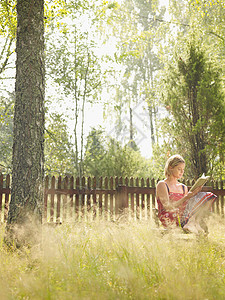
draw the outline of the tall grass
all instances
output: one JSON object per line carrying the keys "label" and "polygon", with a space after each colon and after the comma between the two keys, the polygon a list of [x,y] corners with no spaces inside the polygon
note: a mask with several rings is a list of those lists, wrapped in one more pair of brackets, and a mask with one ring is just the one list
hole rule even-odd
{"label": "tall grass", "polygon": [[0,238],[0,299],[109,299],[225,299],[225,220],[212,215],[208,224],[210,232],[208,238],[182,234],[179,230],[163,234],[155,228],[153,223],[142,222],[128,223],[130,222],[116,223],[104,221],[72,223],[52,228],[44,227],[42,233],[42,244],[33,248],[17,252],[10,252],[3,246],[4,226],[1,226]]}

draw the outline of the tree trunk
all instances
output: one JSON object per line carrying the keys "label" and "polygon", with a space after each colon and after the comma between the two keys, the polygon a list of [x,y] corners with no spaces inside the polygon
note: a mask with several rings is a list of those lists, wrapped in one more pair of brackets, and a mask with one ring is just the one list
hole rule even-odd
{"label": "tree trunk", "polygon": [[79,110],[79,100],[78,93],[77,88],[78,90],[77,83],[77,35],[76,28],[75,26],[74,33],[74,38],[75,36],[74,45],[74,91],[75,109],[75,116],[74,114],[75,120],[74,130],[75,148],[75,164],[76,174],[73,175],[79,176],[79,158],[78,139],[78,134],[77,134]]}
{"label": "tree trunk", "polygon": [[190,100],[189,102],[191,106],[190,109],[192,112],[192,131],[194,131],[190,139],[190,144],[192,144],[192,154],[191,154],[193,161],[193,177],[197,179],[198,177],[204,173],[206,174],[208,170],[207,165],[208,167],[207,155],[206,157],[205,148],[205,142],[204,135],[201,128],[196,128],[198,122],[200,118],[200,110],[199,105],[197,99],[197,91],[198,81],[197,81],[195,82],[194,83],[194,87],[192,86],[189,87],[189,96]]}
{"label": "tree trunk", "polygon": [[149,115],[150,124],[151,138],[151,143],[152,147],[154,146],[155,142],[154,127],[153,112],[153,107],[149,105],[148,107]]}
{"label": "tree trunk", "polygon": [[[16,97],[14,117],[13,156],[12,187],[12,192],[7,223],[8,238],[18,245],[28,242],[29,244],[29,239],[34,237],[32,224],[40,224],[42,219],[43,188],[44,166],[44,107],[45,85],[44,46],[44,0],[17,0],[17,37],[16,52],[17,56],[16,65],[16,82],[15,89]],[[23,229],[18,232],[18,228]]]}

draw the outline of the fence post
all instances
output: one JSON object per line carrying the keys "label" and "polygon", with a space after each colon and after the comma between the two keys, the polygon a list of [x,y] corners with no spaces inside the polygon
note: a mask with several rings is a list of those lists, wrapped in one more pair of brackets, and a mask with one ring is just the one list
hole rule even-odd
{"label": "fence post", "polygon": [[[221,195],[221,215],[223,219],[224,217],[224,195]],[[223,190],[223,182],[221,179],[221,190]]]}
{"label": "fence post", "polygon": [[[64,216],[61,216],[61,198],[61,194],[57,194],[57,198],[56,213],[56,223],[59,224],[60,224],[60,217],[62,217],[62,218],[64,222]],[[57,186],[58,190],[61,190],[62,186],[62,179],[60,175],[58,178],[58,182]],[[64,209],[64,206],[63,207]]]}
{"label": "fence post", "polygon": [[126,208],[128,208],[128,199],[127,186],[123,185],[118,185],[116,188],[116,208],[116,214],[121,213],[123,213]]}
{"label": "fence post", "polygon": [[44,187],[45,185],[44,192],[44,204],[43,208],[44,210],[43,217],[45,224],[47,221],[47,211],[48,201],[48,197],[49,181],[49,176],[46,176],[45,178],[45,182]]}
{"label": "fence post", "polygon": [[54,216],[54,206],[55,190],[55,176],[53,176],[51,180],[51,196],[50,211],[50,222],[53,222]]}

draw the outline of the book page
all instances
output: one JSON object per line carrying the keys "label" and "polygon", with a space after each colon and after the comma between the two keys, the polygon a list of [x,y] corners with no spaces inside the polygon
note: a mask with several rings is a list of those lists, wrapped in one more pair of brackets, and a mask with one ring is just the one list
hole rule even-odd
{"label": "book page", "polygon": [[197,187],[202,186],[209,180],[210,176],[205,176],[204,174],[199,178],[197,180],[191,188],[190,191],[192,191],[196,189]]}

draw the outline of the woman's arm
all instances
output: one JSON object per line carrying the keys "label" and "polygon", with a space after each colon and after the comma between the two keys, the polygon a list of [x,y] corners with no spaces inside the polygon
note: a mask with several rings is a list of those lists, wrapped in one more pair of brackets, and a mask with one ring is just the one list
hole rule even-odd
{"label": "woman's arm", "polygon": [[170,201],[168,191],[166,185],[164,181],[161,181],[157,184],[156,189],[156,197],[159,198],[164,208],[169,211],[173,210],[177,208],[183,203],[195,195],[200,191],[202,187],[200,187],[191,192],[189,191],[188,193],[188,190],[186,186],[185,187],[185,195],[179,200],[175,202],[172,202]]}
{"label": "woman's arm", "polygon": [[175,208],[173,204],[174,203],[171,203],[166,185],[164,181],[159,181],[156,187],[156,197],[159,198],[164,208],[168,211],[173,210]]}

